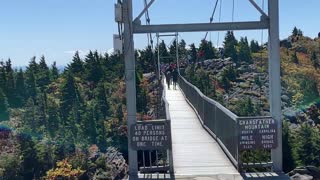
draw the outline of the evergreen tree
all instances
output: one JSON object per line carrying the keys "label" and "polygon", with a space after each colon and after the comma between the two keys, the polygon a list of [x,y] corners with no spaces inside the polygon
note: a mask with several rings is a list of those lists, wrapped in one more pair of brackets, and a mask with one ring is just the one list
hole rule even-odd
{"label": "evergreen tree", "polygon": [[11,60],[9,59],[10,60],[6,61],[6,65],[5,66],[7,78],[5,90],[6,90],[5,93],[8,99],[9,106],[12,107],[16,107],[17,105],[17,99],[15,87],[14,74],[14,72],[12,68]]}
{"label": "evergreen tree", "polygon": [[144,49],[142,50],[138,50],[140,51],[136,53],[139,54],[137,58],[137,65],[141,67],[138,68],[141,68],[144,73],[148,73],[154,71],[154,68],[156,64],[153,53],[151,47],[152,46],[148,46]]}
{"label": "evergreen tree", "polygon": [[197,60],[197,50],[194,43],[193,42],[190,46],[190,49],[189,54],[191,58],[192,63],[193,62],[196,62]]}
{"label": "evergreen tree", "polygon": [[141,112],[146,113],[147,109],[146,110],[147,106],[147,98],[146,91],[139,85],[141,85],[142,77],[143,79],[142,75],[143,74],[136,71],[136,86],[137,102],[137,112]]}
{"label": "evergreen tree", "polygon": [[7,76],[5,66],[3,61],[0,61],[0,87],[3,91],[4,93],[6,92]]}
{"label": "evergreen tree", "polygon": [[161,59],[163,63],[169,63],[171,59],[168,57],[170,56],[168,51],[167,48],[167,47],[164,41],[162,40],[159,45],[159,49],[156,49],[156,54],[157,54],[159,50],[159,55],[164,58],[163,60]]}
{"label": "evergreen tree", "polygon": [[84,71],[84,64],[80,57],[79,53],[80,52],[76,51],[74,56],[73,57],[72,62],[68,65],[68,69],[71,70],[72,73],[76,75],[79,75],[83,73]]}
{"label": "evergreen tree", "polygon": [[25,107],[25,111],[23,115],[23,123],[25,126],[25,130],[26,132],[35,133],[37,129],[36,118],[36,109],[34,100],[31,98],[29,98],[26,103]]}
{"label": "evergreen tree", "polygon": [[259,43],[257,41],[253,40],[251,40],[250,45],[250,49],[252,53],[257,53],[260,49]]}
{"label": "evergreen tree", "polygon": [[50,73],[51,81],[56,81],[54,80],[58,79],[59,75],[59,71],[57,67],[56,62],[53,62],[52,66],[51,67]]}
{"label": "evergreen tree", "polygon": [[0,122],[3,121],[5,121],[9,119],[8,104],[7,99],[3,91],[2,90],[1,88],[0,90]]}
{"label": "evergreen tree", "polygon": [[318,59],[315,51],[313,51],[311,55],[311,60],[313,65],[315,69],[318,69],[320,67],[319,60]]}
{"label": "evergreen tree", "polygon": [[59,109],[58,104],[56,104],[56,103],[53,99],[49,99],[48,102],[48,123],[47,128],[48,126],[48,132],[51,138],[55,137],[55,132],[59,130],[59,113],[58,115]]}
{"label": "evergreen tree", "polygon": [[176,50],[177,52],[176,48],[177,50],[176,44],[177,40],[176,42],[176,38],[172,43],[169,48],[170,60],[170,62],[174,62],[175,64],[176,60]]}
{"label": "evergreen tree", "polygon": [[228,57],[231,57],[233,61],[233,62],[238,63],[237,49],[236,48],[238,42],[237,41],[234,36],[233,31],[228,31],[225,37],[224,44],[224,55]]}
{"label": "evergreen tree", "polygon": [[107,100],[106,91],[104,86],[103,83],[99,83],[96,89],[95,88],[95,92],[96,90],[95,95],[97,103],[97,107],[99,111],[102,115],[103,119],[105,119],[110,115],[109,112],[109,104]]}
{"label": "evergreen tree", "polygon": [[237,113],[237,115],[242,116],[253,116],[257,115],[256,109],[250,97],[245,98],[247,99],[240,100],[240,102],[238,102],[235,110]]}
{"label": "evergreen tree", "polygon": [[21,68],[20,68],[19,72],[17,73],[16,82],[16,86],[15,84],[16,89],[17,99],[17,107],[21,107],[24,104],[26,96],[26,90],[25,83],[24,74]]}
{"label": "evergreen tree", "polygon": [[308,165],[319,166],[320,164],[319,155],[320,149],[318,145],[320,142],[319,134],[318,136],[319,131],[316,131],[316,129],[311,127],[309,124],[305,123],[301,126],[301,128],[299,132],[299,138],[298,143],[299,141],[297,152],[300,162],[301,165]]}
{"label": "evergreen tree", "polygon": [[179,57],[182,59],[186,59],[187,57],[186,42],[182,39],[179,43]]}
{"label": "evergreen tree", "polygon": [[289,126],[290,123],[286,121],[283,121],[283,128],[282,132],[283,142],[282,141],[283,147],[283,160],[284,164],[283,169],[284,167],[284,172],[289,172],[295,168],[296,166],[294,155],[293,139]]}
{"label": "evergreen tree", "polygon": [[203,39],[200,44],[199,47],[199,51],[203,51],[204,53],[204,58],[207,59],[212,59],[216,57],[216,51],[214,47],[213,46],[211,41],[207,41]]}
{"label": "evergreen tree", "polygon": [[99,56],[96,50],[94,53],[91,50],[86,57],[85,60],[85,68],[86,80],[90,81],[91,82],[96,83],[101,79],[103,74],[99,59]]}
{"label": "evergreen tree", "polygon": [[247,37],[243,38],[242,36],[239,43],[239,51],[238,58],[240,62],[243,62],[252,63],[252,58],[250,48],[248,42]]}
{"label": "evergreen tree", "polygon": [[25,73],[26,77],[26,87],[27,97],[31,97],[35,100],[37,93],[37,89],[35,73],[38,72],[38,65],[35,60],[35,57],[33,57],[29,63],[29,64],[27,68]]}
{"label": "evergreen tree", "polygon": [[63,125],[67,125],[68,118],[70,113],[72,109],[72,107],[75,101],[77,96],[76,93],[76,88],[74,78],[70,72],[69,71],[66,75],[66,79],[64,83],[63,83],[61,88],[60,107],[60,112],[62,123]]}
{"label": "evergreen tree", "polygon": [[298,35],[298,31],[297,27],[294,27],[293,31],[292,32],[292,36],[297,36]]}
{"label": "evergreen tree", "polygon": [[50,83],[50,71],[46,63],[45,58],[43,55],[40,59],[40,61],[38,67],[38,71],[36,72],[37,76],[37,81],[36,79],[37,84],[39,87],[42,93],[45,90]]}

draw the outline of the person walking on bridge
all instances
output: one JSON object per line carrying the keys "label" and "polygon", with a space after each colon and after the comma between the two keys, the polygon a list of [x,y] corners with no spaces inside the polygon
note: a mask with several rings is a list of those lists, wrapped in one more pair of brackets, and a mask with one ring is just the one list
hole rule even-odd
{"label": "person walking on bridge", "polygon": [[172,72],[172,77],[173,85],[173,89],[176,90],[176,87],[178,79],[178,73],[177,68],[174,68]]}
{"label": "person walking on bridge", "polygon": [[171,75],[171,71],[168,69],[165,73],[166,82],[169,90],[170,90],[170,85]]}

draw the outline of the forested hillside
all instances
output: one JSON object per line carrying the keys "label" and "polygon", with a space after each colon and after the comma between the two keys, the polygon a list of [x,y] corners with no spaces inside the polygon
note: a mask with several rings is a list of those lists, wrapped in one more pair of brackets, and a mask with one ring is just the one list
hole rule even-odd
{"label": "forested hillside", "polygon": [[[0,135],[0,177],[7,179],[26,179],[39,178],[45,176],[47,171],[56,165],[65,166],[72,165],[74,169],[78,168],[78,171],[71,171],[69,175],[80,176],[86,171],[85,175],[91,177],[96,176],[111,177],[111,169],[119,168],[119,176],[126,175],[127,168],[124,158],[119,153],[117,160],[123,162],[122,167],[113,167],[99,162],[115,154],[110,147],[116,147],[126,158],[127,148],[125,112],[124,84],[123,80],[124,62],[118,55],[103,55],[90,51],[83,60],[77,52],[74,56],[72,61],[63,72],[59,72],[55,63],[49,67],[46,63],[44,55],[37,61],[35,57],[31,59],[25,71],[12,69],[11,61],[1,62],[0,72],[1,120],[0,124],[1,130]],[[53,171],[49,176],[57,176],[59,169]]]}
{"label": "forested hillside", "polygon": [[[284,170],[288,172],[299,166],[306,166],[310,165],[320,167],[319,145],[320,141],[320,105],[319,101],[320,79],[319,75],[320,73],[320,38],[313,39],[304,36],[301,30],[294,28],[291,36],[281,41],[281,53],[282,105],[284,124],[283,128],[284,166]],[[208,96],[216,100],[238,115],[244,116],[269,115],[268,90],[269,83],[268,74],[268,59],[267,44],[261,45],[254,40],[249,43],[246,37],[241,38],[237,40],[232,32],[228,32],[225,37],[223,51],[222,53],[215,55],[220,58],[205,58],[193,57],[193,62],[185,70],[185,77]]]}

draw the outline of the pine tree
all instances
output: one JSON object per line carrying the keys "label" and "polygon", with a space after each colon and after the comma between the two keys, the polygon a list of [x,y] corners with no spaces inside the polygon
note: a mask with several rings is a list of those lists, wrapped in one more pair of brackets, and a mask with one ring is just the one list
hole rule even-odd
{"label": "pine tree", "polygon": [[9,118],[8,105],[9,107],[7,99],[3,91],[2,90],[1,88],[0,91],[0,122],[3,121],[5,121],[9,119]]}
{"label": "pine tree", "polygon": [[57,67],[56,62],[53,62],[52,66],[51,67],[50,73],[51,81],[56,81],[54,80],[58,79],[59,75],[59,71]]}
{"label": "pine tree", "polygon": [[167,49],[167,47],[164,41],[163,42],[163,39],[159,45],[159,49],[160,50],[156,49],[156,55],[158,52],[159,51],[160,56],[164,58],[163,60],[161,59],[163,63],[168,63],[170,62],[169,53]]}
{"label": "pine tree", "polygon": [[6,66],[5,66],[7,78],[6,85],[6,89],[5,87],[6,92],[5,93],[8,99],[9,106],[12,107],[17,107],[17,97],[15,88],[14,73],[13,69],[12,68],[11,60],[9,59],[10,60],[6,61]]}
{"label": "pine tree", "polygon": [[320,65],[319,62],[319,60],[318,59],[315,51],[313,51],[311,56],[311,60],[313,65],[315,69],[318,69]]}
{"label": "pine tree", "polygon": [[316,128],[312,128],[309,124],[305,123],[306,124],[301,125],[301,128],[299,132],[299,138],[298,143],[299,141],[297,152],[299,159],[301,165],[308,165],[319,166],[320,164],[319,157],[319,153],[320,149],[318,145],[320,139],[318,135],[319,131],[316,131]]}
{"label": "pine tree", "polygon": [[26,90],[25,83],[24,74],[21,68],[20,69],[17,74],[15,88],[16,86],[17,102],[17,107],[21,107],[24,104],[26,96]]}
{"label": "pine tree", "polygon": [[204,53],[204,59],[212,59],[216,57],[216,51],[214,47],[213,46],[211,41],[207,41],[203,39],[200,44],[199,47],[199,51],[203,51]]}
{"label": "pine tree", "polygon": [[297,27],[294,27],[293,31],[292,32],[292,36],[297,36],[298,35],[298,31]]}
{"label": "pine tree", "polygon": [[238,63],[238,60],[237,51],[236,47],[238,43],[234,36],[233,31],[228,31],[225,37],[224,44],[224,55],[228,57],[231,57],[233,61],[233,62]]}
{"label": "pine tree", "polygon": [[73,57],[72,62],[68,65],[68,69],[71,70],[72,73],[76,75],[79,75],[83,73],[84,71],[84,63],[81,59],[78,51],[76,51],[74,56]]}
{"label": "pine tree", "polygon": [[94,53],[91,50],[86,57],[85,60],[85,68],[86,80],[90,81],[91,82],[96,83],[101,79],[103,74],[99,59],[99,56],[96,50]]}
{"label": "pine tree", "polygon": [[182,59],[186,59],[187,57],[186,42],[182,39],[179,43],[179,57]]}
{"label": "pine tree", "polygon": [[23,115],[23,123],[25,126],[25,132],[35,133],[37,129],[36,118],[36,108],[35,101],[31,98],[29,98],[26,103],[25,107],[25,111]]}
{"label": "pine tree", "polygon": [[289,125],[290,123],[286,121],[283,121],[283,128],[282,132],[283,142],[282,141],[283,147],[283,157],[284,167],[283,165],[284,171],[286,173],[292,170],[296,167],[296,164],[294,156],[294,152],[293,142],[292,144],[293,139],[291,131],[289,127]]}
{"label": "pine tree", "polygon": [[110,115],[109,112],[109,104],[107,100],[106,91],[103,83],[99,83],[96,89],[95,88],[96,93],[95,91],[95,96],[97,103],[97,107],[99,111],[102,115],[103,119],[105,119]]}
{"label": "pine tree", "polygon": [[5,66],[3,61],[0,61],[0,87],[4,92],[5,94],[6,90],[7,78]]}
{"label": "pine tree", "polygon": [[55,131],[56,133],[59,129],[59,113],[58,115],[59,109],[58,104],[56,104],[56,103],[53,99],[49,99],[48,102],[48,122],[47,126],[48,128],[48,132],[51,138],[55,137]]}
{"label": "pine tree", "polygon": [[63,125],[67,125],[68,118],[70,113],[72,109],[72,107],[76,99],[76,88],[74,78],[70,72],[67,72],[65,81],[62,85],[61,89],[60,106],[60,110],[61,118]]}
{"label": "pine tree", "polygon": [[26,82],[25,80],[26,87],[27,97],[31,97],[35,100],[37,93],[37,89],[35,73],[38,72],[38,65],[35,60],[35,57],[33,57],[29,63],[28,67],[27,68],[25,73],[26,77]]}
{"label": "pine tree", "polygon": [[242,36],[239,43],[239,52],[238,57],[239,61],[243,62],[252,63],[252,58],[250,48],[248,42],[247,37],[243,38]]}
{"label": "pine tree", "polygon": [[251,40],[250,45],[250,49],[252,53],[257,53],[260,49],[260,47],[257,41],[253,40]]}
{"label": "pine tree", "polygon": [[50,83],[50,71],[46,63],[45,58],[43,55],[40,59],[40,61],[38,67],[38,72],[36,72],[37,76],[37,84],[39,87],[42,93],[45,90]]}
{"label": "pine tree", "polygon": [[142,78],[142,74],[138,72],[136,72],[136,86],[137,102],[137,112],[142,112],[146,113],[147,103],[146,91],[140,86],[141,84]]}
{"label": "pine tree", "polygon": [[197,60],[197,50],[194,43],[193,42],[190,46],[190,49],[189,54],[191,58],[192,62],[196,62]]}
{"label": "pine tree", "polygon": [[176,41],[177,43],[176,38],[172,43],[169,48],[170,60],[170,62],[174,62],[175,64],[176,60],[176,51],[177,47],[176,44],[177,46]]}

